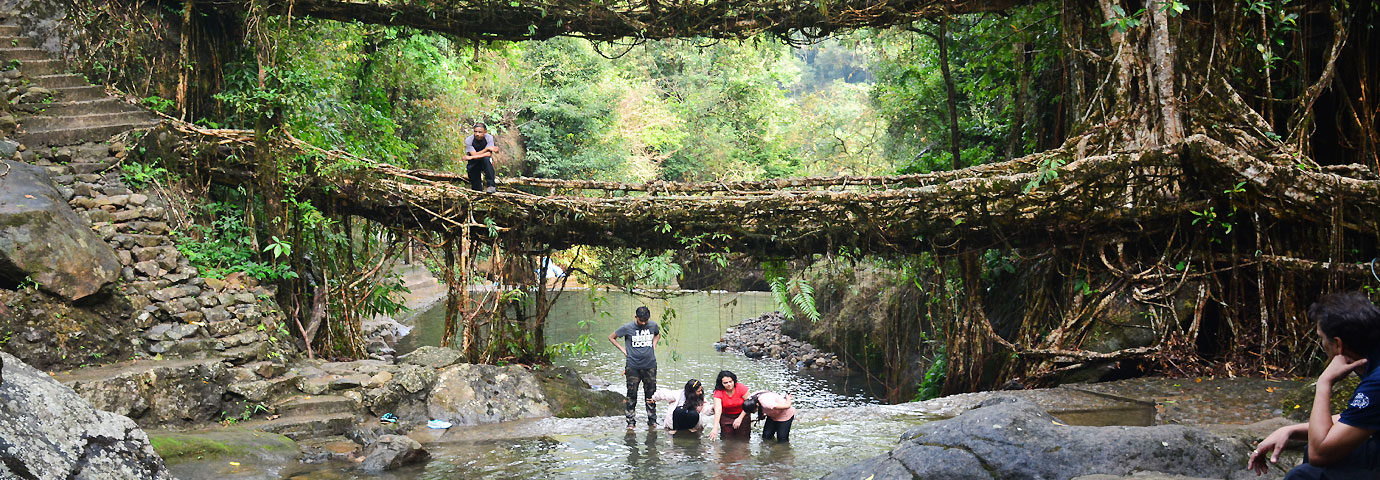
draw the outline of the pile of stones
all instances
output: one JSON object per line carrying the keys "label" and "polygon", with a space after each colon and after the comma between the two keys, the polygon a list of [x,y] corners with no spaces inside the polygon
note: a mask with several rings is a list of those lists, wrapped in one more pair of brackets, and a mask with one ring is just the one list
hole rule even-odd
{"label": "pile of stones", "polygon": [[[201,356],[217,351],[235,364],[257,360],[268,351],[269,332],[276,331],[277,321],[281,321],[271,288],[257,286],[252,278],[242,276],[226,280],[203,278],[174,245],[169,235],[168,208],[162,201],[130,190],[120,178],[118,164],[127,154],[127,147],[121,142],[86,144],[34,152],[22,150],[20,156],[47,170],[60,192],[77,213],[91,221],[92,229],[115,250],[120,262],[123,289],[133,308],[131,325],[142,331],[143,348],[151,355]],[[267,321],[269,328],[258,328]]]}
{"label": "pile of stones", "polygon": [[759,317],[746,319],[736,326],[728,328],[718,345],[721,349],[741,352],[749,358],[771,358],[778,359],[802,369],[841,369],[845,366],[835,354],[821,351],[810,344],[793,338],[782,333],[781,328],[785,318],[780,312],[772,312]]}

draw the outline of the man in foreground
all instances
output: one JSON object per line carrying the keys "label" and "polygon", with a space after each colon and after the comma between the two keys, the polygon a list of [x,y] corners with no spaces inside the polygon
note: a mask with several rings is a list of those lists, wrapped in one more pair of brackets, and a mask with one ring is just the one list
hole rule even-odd
{"label": "man in foreground", "polygon": [[[1380,369],[1376,368],[1380,363],[1380,310],[1358,291],[1326,295],[1308,308],[1308,317],[1313,320],[1325,354],[1331,361],[1318,379],[1309,422],[1280,428],[1264,439],[1249,458],[1248,467],[1261,474],[1267,471],[1266,455],[1273,464],[1290,438],[1306,438],[1308,444],[1303,463],[1287,473],[1286,480],[1307,480],[1328,479],[1339,480],[1380,478],[1380,441],[1373,436],[1380,428]],[[1347,408],[1338,416],[1331,415],[1330,404],[1332,388],[1339,381],[1354,372],[1362,378]]]}
{"label": "man in foreground", "polygon": [[[632,430],[635,426],[635,400],[639,383],[642,384],[645,393],[644,398],[649,426],[654,428],[657,422],[653,397],[656,387],[656,360],[653,346],[659,342],[660,336],[659,324],[650,321],[650,310],[645,306],[636,308],[634,321],[622,326],[609,335],[609,339],[625,356],[625,375],[627,388],[626,417],[628,428]],[[616,340],[624,337],[626,346]]]}

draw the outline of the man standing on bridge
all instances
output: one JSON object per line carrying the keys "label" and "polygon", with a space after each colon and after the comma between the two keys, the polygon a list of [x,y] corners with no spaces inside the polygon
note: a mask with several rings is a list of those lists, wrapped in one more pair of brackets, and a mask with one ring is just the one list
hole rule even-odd
{"label": "man standing on bridge", "polygon": [[[660,331],[658,323],[650,321],[650,310],[645,306],[640,306],[635,311],[635,319],[619,328],[609,335],[609,339],[625,356],[625,374],[627,390],[626,417],[628,429],[635,428],[635,400],[639,383],[643,385],[648,424],[650,428],[655,428],[657,421],[654,402],[652,398],[656,388],[656,372],[657,366],[653,346],[660,341]],[[620,336],[625,338],[626,347],[617,341]]]}
{"label": "man standing on bridge", "polygon": [[492,154],[499,151],[493,136],[487,133],[487,127],[482,123],[476,123],[473,128],[473,134],[464,139],[465,153],[464,157],[467,161],[467,173],[472,189],[477,190],[483,190],[489,193],[496,193],[495,172],[492,160]]}

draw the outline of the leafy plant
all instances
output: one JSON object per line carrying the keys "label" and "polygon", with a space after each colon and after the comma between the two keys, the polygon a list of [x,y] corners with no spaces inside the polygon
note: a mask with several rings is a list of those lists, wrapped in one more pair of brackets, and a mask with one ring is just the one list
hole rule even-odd
{"label": "leafy plant", "polygon": [[163,167],[148,163],[130,162],[122,163],[120,174],[122,179],[127,186],[136,189],[144,189],[160,180],[170,177],[170,172]]}
{"label": "leafy plant", "polygon": [[155,111],[166,114],[172,112],[176,106],[175,101],[154,95],[140,99],[141,104]]}

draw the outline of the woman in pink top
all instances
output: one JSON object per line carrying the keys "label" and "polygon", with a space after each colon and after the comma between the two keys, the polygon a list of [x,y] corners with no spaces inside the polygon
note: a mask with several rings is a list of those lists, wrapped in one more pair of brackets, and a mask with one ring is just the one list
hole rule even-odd
{"label": "woman in pink top", "polygon": [[779,443],[788,443],[791,426],[796,412],[793,406],[793,397],[790,393],[783,396],[769,391],[758,391],[746,399],[743,404],[743,411],[748,413],[759,412],[758,420],[766,419],[763,431],[763,442],[775,437]]}

